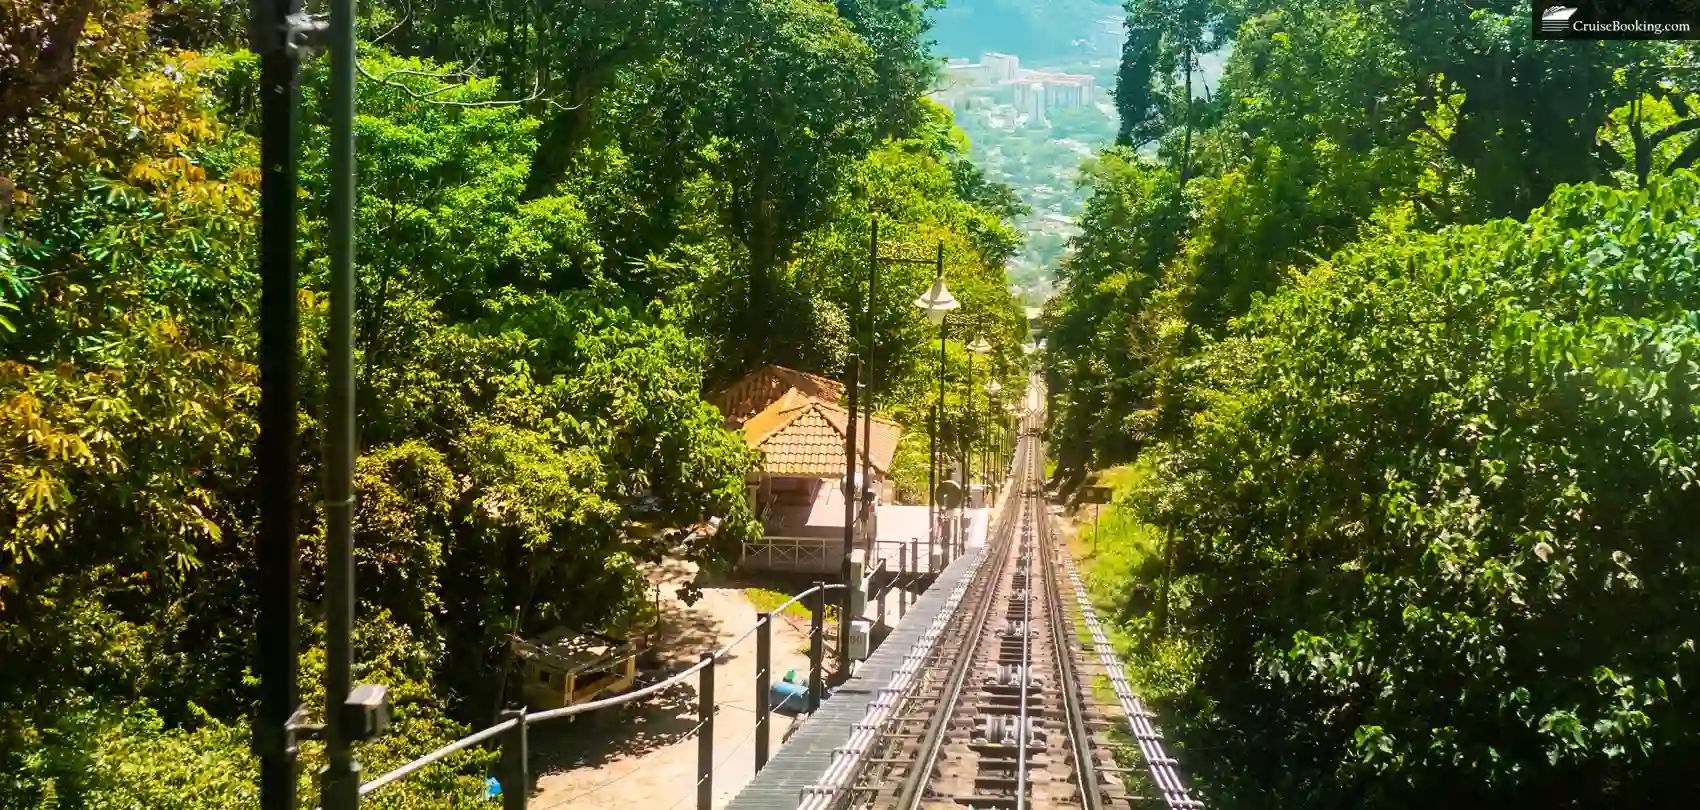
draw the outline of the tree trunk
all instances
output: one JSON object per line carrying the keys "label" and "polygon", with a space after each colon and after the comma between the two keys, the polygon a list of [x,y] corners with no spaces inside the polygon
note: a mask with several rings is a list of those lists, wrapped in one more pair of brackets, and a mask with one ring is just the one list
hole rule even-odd
{"label": "tree trunk", "polygon": [[[94,6],[94,0],[62,0],[34,12],[39,19],[14,19],[10,13],[0,13],[0,30],[9,30],[0,40],[0,52],[8,55],[8,64],[0,68],[0,135],[21,126],[40,104],[55,94],[74,79],[76,48]],[[26,28],[26,22],[39,23],[31,30]]]}
{"label": "tree trunk", "polygon": [[1180,187],[1184,187],[1189,179],[1190,167],[1190,150],[1193,126],[1193,99],[1192,95],[1193,53],[1190,41],[1183,54],[1185,75],[1184,103],[1185,107],[1183,145],[1179,178]]}
{"label": "tree trunk", "polygon": [[563,180],[572,156],[588,136],[592,125],[596,88],[594,80],[589,72],[581,72],[573,78],[569,105],[556,111],[543,125],[528,175],[524,198],[528,200],[546,196]]}
{"label": "tree trunk", "polygon": [[759,200],[759,210],[749,222],[747,244],[750,260],[744,328],[745,356],[746,368],[752,368],[764,361],[769,353],[768,341],[771,337],[774,292],[773,273],[779,262],[781,249],[780,227],[776,219],[774,202],[769,199]]}

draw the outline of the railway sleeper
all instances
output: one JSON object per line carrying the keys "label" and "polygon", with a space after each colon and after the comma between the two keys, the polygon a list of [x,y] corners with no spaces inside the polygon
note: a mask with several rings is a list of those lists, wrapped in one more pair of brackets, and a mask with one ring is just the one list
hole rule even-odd
{"label": "railway sleeper", "polygon": [[[1018,664],[999,665],[996,674],[985,679],[984,692],[994,695],[1007,695],[1018,697],[1023,690],[1020,678],[1022,666]],[[1030,694],[1042,689],[1044,682],[1043,675],[1032,673],[1027,680],[1026,691]]]}
{"label": "railway sleeper", "polygon": [[[988,689],[975,697],[975,703],[982,707],[994,707],[1001,704],[1017,707],[1017,711],[1022,698],[1021,692],[994,692]],[[1039,686],[1031,686],[1026,691],[1026,697],[1029,704],[1044,703],[1048,695],[1047,691]]]}
{"label": "railway sleeper", "polygon": [[[974,716],[981,716],[993,714],[1008,715],[1019,713],[1020,707],[1018,702],[1005,702],[986,701],[973,704],[971,708]],[[1035,699],[1029,699],[1028,711],[1030,715],[1041,716],[1048,720],[1054,719],[1050,710],[1043,702]]]}

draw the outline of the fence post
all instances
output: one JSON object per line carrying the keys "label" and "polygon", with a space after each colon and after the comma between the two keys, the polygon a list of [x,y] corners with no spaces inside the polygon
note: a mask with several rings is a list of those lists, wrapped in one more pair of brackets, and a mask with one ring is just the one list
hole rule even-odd
{"label": "fence post", "polygon": [[946,568],[950,566],[953,548],[955,543],[956,523],[953,521],[946,524],[946,528],[941,537],[941,565]]}
{"label": "fence post", "polygon": [[769,730],[770,716],[769,698],[772,680],[771,661],[771,613],[761,612],[758,616],[756,636],[757,664],[757,691],[755,735],[755,772],[759,773],[765,765],[769,754],[770,734]]}
{"label": "fence post", "polygon": [[824,582],[815,582],[811,608],[810,651],[810,678],[808,708],[811,715],[818,709],[824,689],[823,678],[824,638],[824,615],[826,607]]}
{"label": "fence post", "polygon": [[912,540],[902,546],[900,552],[900,580],[902,586],[899,590],[899,615],[900,621],[906,614],[906,609],[909,596],[909,578],[912,552],[914,551],[914,542]]}
{"label": "fence post", "polygon": [[528,727],[525,708],[503,710],[501,714],[502,721],[517,720],[515,726],[504,733],[501,743],[501,791],[503,810],[526,810],[530,790],[528,770]]}
{"label": "fence post", "polygon": [[708,664],[700,671],[699,702],[698,759],[697,810],[711,810],[713,801],[713,754],[715,701],[714,697],[715,675],[714,652],[704,652],[701,659]]}
{"label": "fence post", "polygon": [[[887,614],[887,603],[892,584],[896,579],[888,578],[880,593],[877,611],[877,622],[881,625],[886,624]],[[889,576],[891,572],[886,569],[886,561],[881,559],[877,573]]]}

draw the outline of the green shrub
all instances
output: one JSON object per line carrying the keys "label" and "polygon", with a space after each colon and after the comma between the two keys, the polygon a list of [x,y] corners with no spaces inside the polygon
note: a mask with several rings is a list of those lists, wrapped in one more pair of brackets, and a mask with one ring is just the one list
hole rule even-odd
{"label": "green shrub", "polygon": [[1692,780],[1689,764],[1700,750],[1695,697],[1684,686],[1700,664],[1693,639],[1700,634],[1700,548],[1689,536],[1697,508],[1695,459],[1700,450],[1700,272],[1700,180],[1685,171],[1636,193],[1589,186],[1563,187],[1525,223],[1503,220],[1426,235],[1390,222],[1384,235],[1356,244],[1257,306],[1204,359],[1199,395],[1206,404],[1191,442],[1156,447],[1157,489],[1141,496],[1141,515],[1179,528],[1173,630],[1195,655],[1182,692],[1160,706],[1182,742],[1210,752],[1188,763],[1212,795],[1235,798],[1237,807],[1661,806]]}

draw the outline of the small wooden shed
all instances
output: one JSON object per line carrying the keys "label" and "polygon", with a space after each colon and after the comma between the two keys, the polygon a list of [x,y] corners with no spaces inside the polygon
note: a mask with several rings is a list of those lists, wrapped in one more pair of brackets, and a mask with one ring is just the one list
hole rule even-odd
{"label": "small wooden shed", "polygon": [[531,639],[511,638],[514,654],[521,663],[523,682],[522,696],[529,708],[543,710],[579,704],[620,693],[631,687],[636,679],[636,646],[629,641],[590,632],[574,632],[561,626]]}

